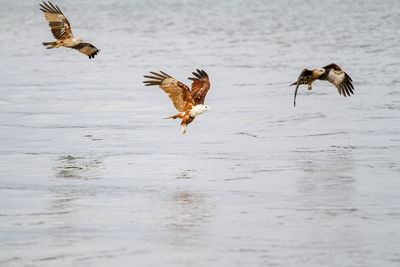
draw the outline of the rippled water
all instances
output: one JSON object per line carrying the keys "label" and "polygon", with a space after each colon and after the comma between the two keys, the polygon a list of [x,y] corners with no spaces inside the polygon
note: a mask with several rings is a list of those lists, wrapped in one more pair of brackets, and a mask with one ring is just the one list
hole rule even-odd
{"label": "rippled water", "polygon": [[[102,52],[93,60],[66,48],[47,50],[40,45],[44,41],[51,41],[52,37],[36,1],[1,1],[0,18],[0,264],[6,266],[333,266],[398,266],[400,261],[400,115],[399,71],[400,65],[400,1],[390,1],[239,1],[57,1],[71,23],[74,34],[97,46]],[[142,86],[143,74],[161,69],[188,84],[187,78],[197,67],[209,72],[212,86],[205,102],[213,108],[197,118],[189,127],[186,135],[181,136],[179,122],[161,119],[176,112],[165,94],[159,88]],[[345,99],[329,84],[317,81],[311,91],[301,88],[297,100],[297,108],[293,107],[293,87],[288,86],[304,67],[313,68],[324,66],[332,62],[339,64],[355,81],[355,96]]]}

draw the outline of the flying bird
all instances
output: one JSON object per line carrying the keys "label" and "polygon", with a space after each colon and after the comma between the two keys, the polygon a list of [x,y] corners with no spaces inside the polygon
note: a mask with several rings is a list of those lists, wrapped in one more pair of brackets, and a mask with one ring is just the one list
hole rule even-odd
{"label": "flying bird", "polygon": [[79,38],[75,38],[72,33],[70,23],[57,5],[53,5],[49,0],[48,4],[43,1],[40,5],[40,10],[43,11],[46,19],[49,23],[49,26],[54,37],[58,41],[52,42],[43,42],[43,44],[47,49],[58,48],[61,46],[74,49],[86,55],[90,58],[94,58],[100,50],[91,44],[85,42]]}
{"label": "flying bird", "polygon": [[191,123],[195,118],[197,116],[210,109],[210,107],[204,104],[205,97],[210,87],[209,77],[205,71],[197,69],[197,72],[193,72],[194,77],[189,77],[188,79],[193,81],[191,87],[191,91],[188,86],[187,86],[164,72],[160,71],[161,73],[149,72],[155,76],[143,76],[151,80],[144,81],[145,86],[149,86],[158,85],[161,89],[167,93],[174,106],[180,113],[164,119],[175,119],[179,118],[182,119],[181,124],[181,133],[184,134],[187,129],[187,125]]}
{"label": "flying bird", "polygon": [[354,87],[352,83],[352,80],[349,75],[342,70],[339,66],[334,63],[332,63],[322,68],[318,68],[313,70],[303,69],[298,78],[296,82],[289,85],[296,85],[294,97],[294,106],[296,106],[296,97],[299,85],[304,84],[308,84],[308,90],[312,90],[312,84],[316,79],[329,81],[331,83],[336,87],[340,95],[343,95],[344,97],[349,96],[353,93]]}

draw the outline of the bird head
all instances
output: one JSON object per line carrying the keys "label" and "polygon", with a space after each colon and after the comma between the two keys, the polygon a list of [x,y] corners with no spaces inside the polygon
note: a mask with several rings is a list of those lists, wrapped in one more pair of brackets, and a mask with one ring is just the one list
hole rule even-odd
{"label": "bird head", "polygon": [[315,69],[315,71],[319,77],[320,76],[323,75],[326,71],[324,68],[317,68],[319,69]]}
{"label": "bird head", "polygon": [[211,109],[209,106],[201,104],[197,105],[196,107],[198,114],[201,114],[206,111]]}

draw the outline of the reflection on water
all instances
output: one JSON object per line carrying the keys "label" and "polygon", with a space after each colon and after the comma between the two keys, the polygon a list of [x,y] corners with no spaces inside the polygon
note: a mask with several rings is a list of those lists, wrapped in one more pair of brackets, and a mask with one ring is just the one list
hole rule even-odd
{"label": "reflection on water", "polygon": [[198,193],[178,192],[172,195],[168,203],[168,214],[166,218],[166,222],[167,230],[170,235],[170,242],[180,246],[189,244],[198,243],[197,237],[200,235],[204,235],[207,223],[211,220],[212,214],[212,207],[206,200],[204,195]]}
{"label": "reflection on water", "polygon": [[79,196],[78,196],[72,192],[60,192],[52,197],[52,201],[50,205],[49,210],[50,212],[61,213],[67,213],[73,209],[74,201],[79,200]]}
{"label": "reflection on water", "polygon": [[67,155],[68,156],[60,156],[58,159],[58,166],[54,169],[56,169],[56,177],[60,178],[73,179],[95,179],[101,176],[102,161],[101,160],[88,157]]}
{"label": "reflection on water", "polygon": [[[398,70],[400,54],[398,42],[400,0],[326,1],[242,1],[232,0],[210,1],[154,0],[150,1],[54,0],[70,19],[74,33],[95,44],[102,52],[93,60],[69,49],[46,50],[40,43],[53,38],[41,11],[33,1],[4,1],[0,12],[0,265],[21,266],[193,266],[398,266],[400,238],[399,225],[400,204],[399,79]],[[176,111],[167,96],[158,88],[145,88],[141,77],[149,71],[164,70],[189,85],[186,76],[197,68],[205,69],[210,76],[212,86],[205,101],[214,109],[194,121],[187,135],[180,135],[177,122],[159,119]],[[288,86],[304,67],[312,68],[326,65],[332,62],[342,65],[354,80],[355,95],[349,98],[339,96],[336,89],[328,83],[316,82],[313,91],[299,90],[299,106],[293,107],[293,87]]]}
{"label": "reflection on water", "polygon": [[209,221],[211,215],[210,207],[202,194],[194,193],[180,192],[173,195],[170,200],[169,205],[169,210],[171,214],[169,218],[171,229],[177,232],[182,232],[193,231],[194,229],[203,225]]}
{"label": "reflection on water", "polygon": [[349,147],[342,147],[332,146],[328,149],[315,149],[311,148],[299,149],[295,150],[296,160],[297,164],[299,164],[306,174],[311,175],[313,174],[320,175],[347,176],[351,176],[355,166],[354,162],[353,153],[353,148]]}
{"label": "reflection on water", "polygon": [[184,170],[179,174],[177,175],[176,179],[191,179],[196,177],[196,173],[199,171],[193,169],[191,170]]}
{"label": "reflection on water", "polygon": [[335,190],[342,191],[348,189],[350,185],[354,182],[354,176],[355,166],[353,152],[353,147],[344,147],[332,146],[328,149],[316,149],[308,148],[295,150],[296,159],[295,161],[302,171],[302,176],[299,183],[301,191],[307,192],[317,190],[318,188],[330,191]]}

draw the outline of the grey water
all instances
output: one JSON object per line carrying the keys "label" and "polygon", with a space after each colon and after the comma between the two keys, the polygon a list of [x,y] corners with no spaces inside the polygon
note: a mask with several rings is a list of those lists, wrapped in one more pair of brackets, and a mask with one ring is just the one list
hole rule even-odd
{"label": "grey water", "polygon": [[[169,0],[129,1],[123,0],[55,1],[70,21],[74,35],[96,46],[102,51],[92,60],[74,50],[63,48],[47,50],[40,43],[54,40],[37,1],[1,1],[0,16],[0,266],[400,266],[400,44],[400,2],[396,0],[379,1],[265,1],[259,0],[185,1]],[[197,68],[203,69],[210,75],[211,87],[205,102],[213,109],[202,114],[189,126],[186,134],[181,136],[179,121],[161,119],[176,113],[166,94],[156,87],[143,87],[143,76],[150,71],[162,70],[189,85],[187,78]],[[301,86],[297,99],[297,106],[293,107],[294,88],[287,86],[296,79],[301,69],[321,67],[333,62],[341,66],[354,80],[355,95],[344,99],[330,83],[316,81],[311,91]]]}

